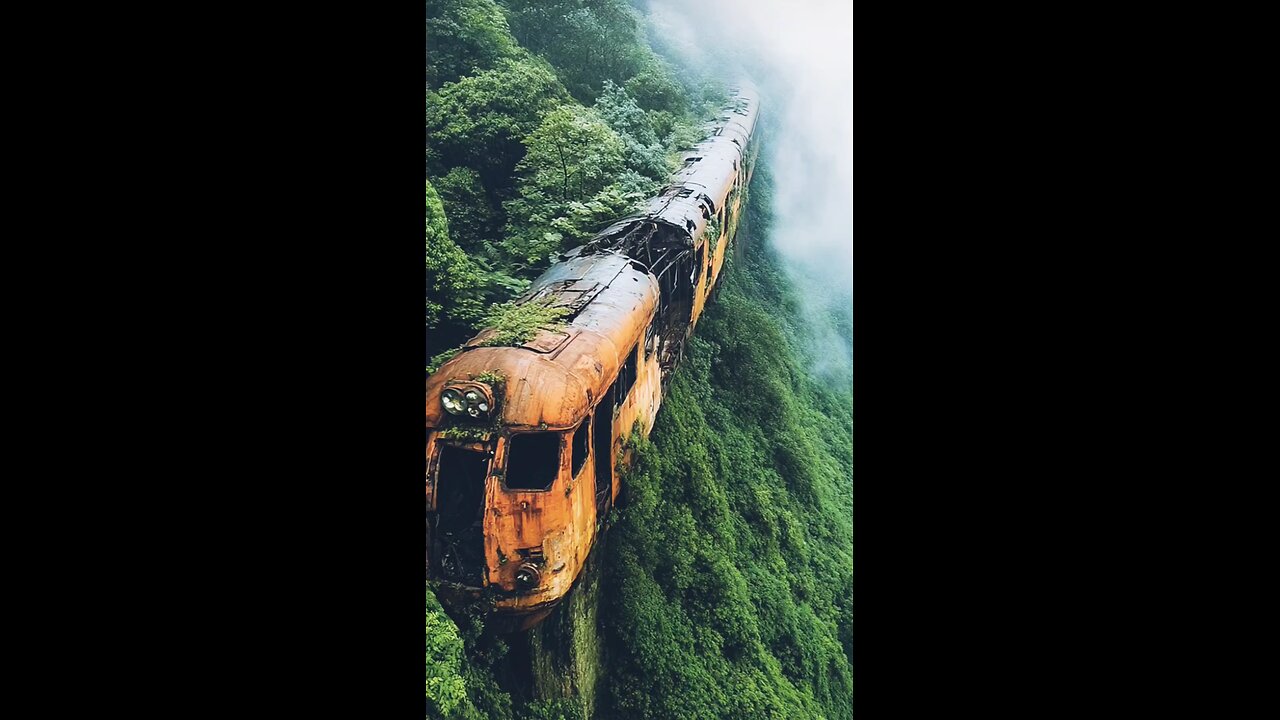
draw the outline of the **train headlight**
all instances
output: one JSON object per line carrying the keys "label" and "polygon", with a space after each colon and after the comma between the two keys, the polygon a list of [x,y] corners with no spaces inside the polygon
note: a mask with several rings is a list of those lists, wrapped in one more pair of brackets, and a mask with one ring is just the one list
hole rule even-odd
{"label": "train headlight", "polygon": [[479,382],[471,381],[449,381],[441,394],[441,401],[444,408],[448,413],[458,416],[468,416],[472,418],[480,418],[488,415],[494,406],[493,391],[489,386]]}
{"label": "train headlight", "polygon": [[462,414],[466,411],[467,405],[461,392],[452,388],[448,388],[443,391],[441,395],[441,401],[444,408],[447,412],[453,415],[458,415]]}
{"label": "train headlight", "polygon": [[518,569],[515,575],[515,580],[519,589],[524,590],[528,590],[537,586],[541,580],[541,574],[538,566],[532,563],[524,563]]}

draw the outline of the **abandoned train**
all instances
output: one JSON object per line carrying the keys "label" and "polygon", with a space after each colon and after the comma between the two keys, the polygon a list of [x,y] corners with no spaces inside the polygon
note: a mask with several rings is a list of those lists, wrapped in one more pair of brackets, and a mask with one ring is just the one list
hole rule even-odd
{"label": "abandoned train", "polygon": [[643,211],[610,225],[585,244],[562,254],[518,301],[565,308],[564,325],[544,328],[519,346],[488,346],[494,329],[483,330],[427,379],[426,391],[426,571],[445,602],[488,595],[506,627],[524,629],[541,621],[568,592],[584,566],[604,518],[619,494],[619,472],[629,461],[625,440],[633,428],[648,435],[671,375],[717,281],[738,225],[759,142],[753,138],[758,112],[758,93],[745,83],[732,90],[728,107],[708,128],[709,137],[682,155],[682,167]]}

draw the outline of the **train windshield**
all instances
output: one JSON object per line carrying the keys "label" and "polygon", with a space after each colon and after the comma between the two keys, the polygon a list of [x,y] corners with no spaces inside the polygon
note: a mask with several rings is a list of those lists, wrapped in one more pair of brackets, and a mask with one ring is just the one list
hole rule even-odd
{"label": "train windshield", "polygon": [[435,571],[443,579],[479,587],[482,583],[484,560],[483,512],[485,481],[489,473],[491,455],[448,445],[441,445],[437,479],[438,504],[437,512],[432,520],[434,543],[432,556],[439,559]]}
{"label": "train windshield", "polygon": [[559,432],[531,432],[512,435],[506,443],[506,464],[505,485],[508,490],[525,490],[544,491],[549,490],[559,473],[561,463],[562,443],[565,433]]}

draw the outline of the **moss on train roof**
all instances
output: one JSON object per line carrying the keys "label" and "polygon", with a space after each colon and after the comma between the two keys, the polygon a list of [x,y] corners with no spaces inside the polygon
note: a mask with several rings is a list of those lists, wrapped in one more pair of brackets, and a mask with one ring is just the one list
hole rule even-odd
{"label": "moss on train roof", "polygon": [[495,332],[480,342],[477,346],[516,346],[531,341],[541,328],[561,329],[564,325],[563,319],[569,312],[568,308],[548,306],[540,303],[529,302],[521,304],[507,302],[492,307],[486,314],[483,321],[485,327]]}

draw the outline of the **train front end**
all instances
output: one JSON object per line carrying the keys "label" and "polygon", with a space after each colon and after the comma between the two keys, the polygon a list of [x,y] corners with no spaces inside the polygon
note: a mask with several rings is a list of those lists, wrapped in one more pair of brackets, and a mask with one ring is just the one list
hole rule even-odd
{"label": "train front end", "polygon": [[530,627],[545,617],[571,587],[594,540],[593,472],[585,468],[590,434],[588,392],[579,379],[538,352],[522,347],[471,347],[441,367],[427,382],[426,515],[426,570],[440,596],[451,604],[480,600],[490,603],[500,629],[515,630]]}

